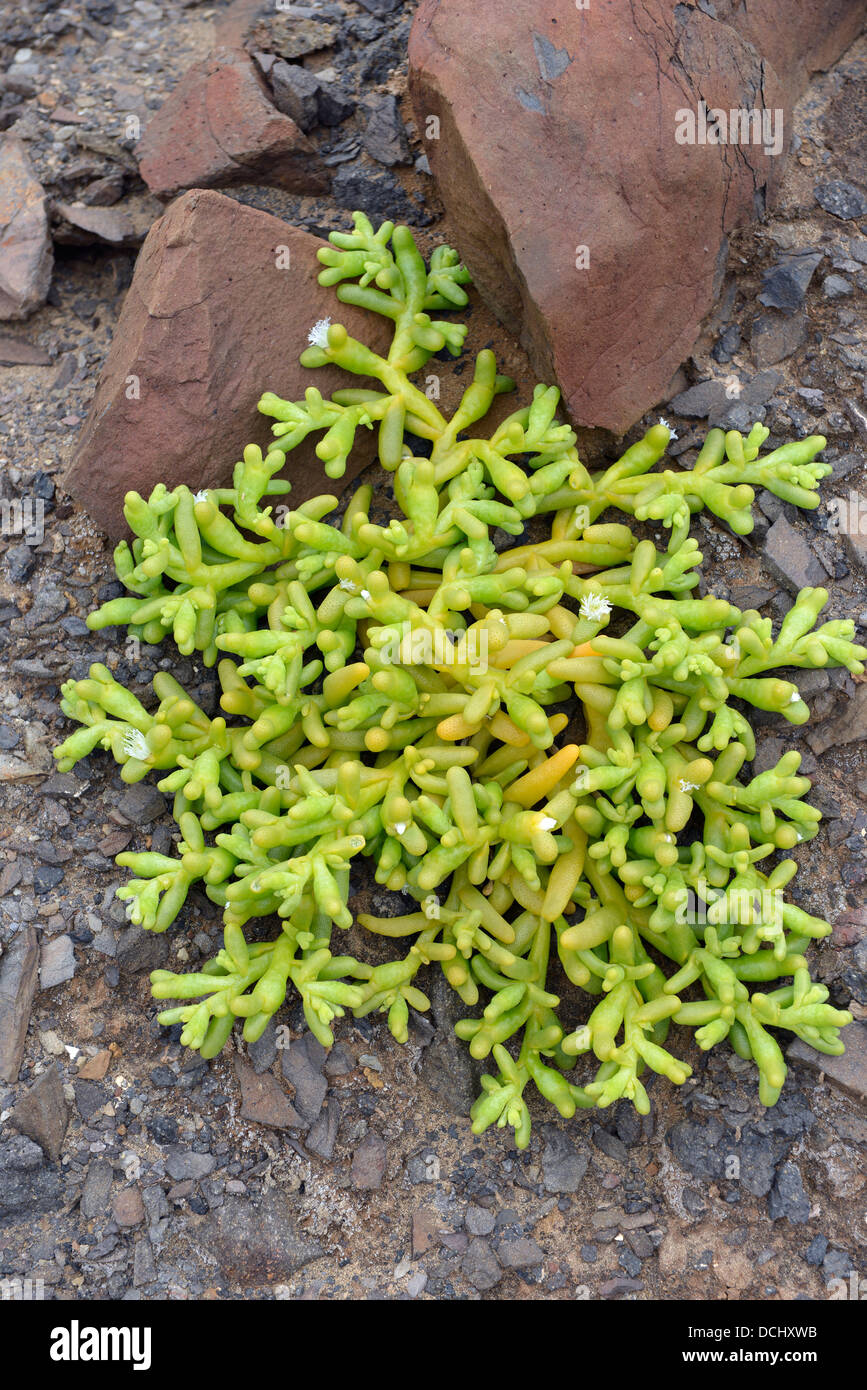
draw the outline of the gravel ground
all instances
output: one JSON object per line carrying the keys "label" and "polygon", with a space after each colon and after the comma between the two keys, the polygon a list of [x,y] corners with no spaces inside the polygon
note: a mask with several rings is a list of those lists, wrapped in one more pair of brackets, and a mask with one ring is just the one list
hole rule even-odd
{"label": "gravel ground", "polygon": [[[174,826],[154,786],[125,787],[106,755],[55,775],[50,750],[69,730],[57,704],[61,682],[100,661],[141,694],[159,664],[214,707],[213,674],[152,648],[139,658],[114,632],[89,634],[84,615],[115,592],[109,544],[55,482],[86,410],[133,269],[135,246],[74,245],[60,217],[50,303],[5,336],[39,349],[46,364],[0,368],[1,496],[44,502],[44,540],[0,539],[0,769],[6,812],[0,825],[0,940],[4,973],[38,946],[41,969],[18,1083],[0,1083],[0,1278],[30,1277],[52,1298],[824,1299],[832,1279],[867,1273],[866,1120],[862,1099],[831,1087],[818,1069],[795,1062],[778,1107],[763,1111],[748,1067],[722,1045],[707,1056],[680,1042],[695,1074],[680,1091],[653,1077],[651,1114],[643,1120],[626,1107],[555,1122],[538,1110],[530,1149],[520,1154],[500,1130],[474,1139],[465,1115],[476,1088],[475,1066],[451,1034],[455,1008],[442,981],[432,984],[432,1019],[417,1018],[403,1049],[378,1021],[343,1019],[327,1060],[290,1004],[261,1041],[203,1063],[156,1022],[146,972],[158,965],[189,966],[212,951],[219,930],[214,907],[195,893],[170,933],[157,939],[126,928],[113,856],[126,847],[168,850]],[[865,544],[835,533],[826,499],[864,488],[867,224],[824,211],[813,192],[822,181],[864,179],[863,122],[867,46],[862,42],[809,90],[797,113],[798,144],[775,215],[734,240],[719,309],[664,409],[686,460],[709,415],[735,426],[763,418],[776,440],[825,432],[834,469],[817,513],[799,514],[767,494],[758,498],[756,531],[744,541],[702,517],[708,589],[778,618],[805,566],[832,589],[830,616],[854,616],[867,639]],[[219,7],[86,0],[60,9],[37,3],[3,22],[0,58],[18,85],[0,98],[0,123],[23,135],[49,195],[63,200],[106,178],[143,235],[159,208],[136,177],[132,133],[209,44]],[[801,750],[826,822],[817,840],[800,850],[796,897],[835,923],[834,936],[813,950],[814,967],[838,1003],[867,1018],[867,912],[864,907],[867,765],[864,738],[839,747],[839,726],[856,682],[834,670],[806,676],[813,719],[805,731],[764,724],[757,756],[765,766],[787,747]],[[425,244],[450,235],[410,128],[411,163],[384,167],[363,148],[364,109],[314,138],[342,173],[339,195],[415,223]],[[354,98],[393,93],[409,122],[403,79],[409,4],[382,18],[341,0],[334,63]],[[346,204],[245,188],[236,195],[322,233],[347,221]],[[794,250],[822,253],[809,283],[782,314],[779,262]],[[494,331],[494,344],[525,385],[519,350]],[[611,454],[613,440],[585,438],[588,461]],[[727,373],[725,397],[700,383]],[[20,1135],[10,1117],[15,1114],[39,1143]]]}

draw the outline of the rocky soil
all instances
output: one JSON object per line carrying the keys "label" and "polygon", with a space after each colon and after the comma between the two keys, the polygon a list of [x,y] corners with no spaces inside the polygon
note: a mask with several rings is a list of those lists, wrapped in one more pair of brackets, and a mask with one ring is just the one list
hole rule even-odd
{"label": "rocky soil", "polygon": [[[140,180],[132,150],[142,126],[189,66],[207,56],[225,7],[135,0],[35,1],[0,27],[0,124],[21,140],[49,200],[55,262],[47,305],[0,335],[0,462],[5,534],[0,542],[0,778],[4,787],[0,856],[0,1279],[40,1281],[46,1298],[826,1299],[832,1280],[867,1273],[867,1051],[862,1020],[851,1027],[850,1057],[842,1063],[797,1050],[780,1104],[766,1113],[758,1103],[752,1070],[722,1045],[706,1056],[680,1041],[695,1074],[680,1091],[653,1077],[651,1115],[642,1120],[626,1106],[562,1121],[536,1109],[531,1147],[519,1154],[501,1130],[474,1139],[466,1115],[477,1085],[474,1065],[452,1036],[453,1006],[443,982],[431,981],[432,1016],[414,1018],[409,1044],[398,1047],[381,1021],[343,1019],[327,1057],[290,1003],[260,1042],[204,1063],[157,1023],[146,974],[155,966],[188,967],[212,953],[220,931],[215,908],[196,893],[166,937],[150,937],[126,926],[113,857],[125,847],[168,850],[174,825],[153,785],[124,786],[107,756],[94,755],[65,775],[54,774],[50,749],[68,730],[58,706],[59,684],[99,660],[140,693],[161,665],[213,706],[214,676],[173,653],[124,646],[120,632],[88,633],[84,615],[116,592],[107,540],[62,491],[58,476],[83,420],[129,283],[137,245],[162,207]],[[802,513],[763,494],[752,536],[740,540],[710,518],[699,520],[708,589],[778,619],[801,584],[828,585],[831,616],[853,616],[867,641],[867,540],[836,528],[830,501],[865,494],[867,217],[853,211],[867,186],[863,149],[867,48],[862,39],[831,72],[815,80],[796,112],[797,144],[774,216],[734,240],[719,305],[663,414],[678,426],[680,456],[687,460],[709,422],[740,428],[762,418],[776,441],[824,432],[833,469],[817,512]],[[351,207],[412,221],[426,246],[449,236],[405,97],[405,52],[412,7],[395,0],[334,0],[309,15],[329,28],[327,47],[298,57],[343,103],[337,124],[313,123],[306,135],[335,180],[328,196],[247,184],[231,194],[321,234],[345,224]],[[826,820],[817,840],[800,849],[796,898],[834,923],[834,935],[813,949],[814,968],[838,1004],[867,1020],[867,705],[864,682],[833,670],[801,678],[813,716],[804,730],[769,720],[760,730],[757,771],[797,747]],[[475,303],[470,343],[492,343],[525,392],[530,381],[524,357]],[[585,433],[581,446],[590,463],[612,455],[618,441]]]}

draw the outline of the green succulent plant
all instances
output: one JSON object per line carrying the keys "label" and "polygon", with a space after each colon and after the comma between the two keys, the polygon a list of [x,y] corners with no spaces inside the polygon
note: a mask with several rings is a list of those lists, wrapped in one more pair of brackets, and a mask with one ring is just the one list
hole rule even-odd
{"label": "green succulent plant", "polygon": [[[89,616],[92,630],[122,624],[148,644],[172,635],[180,651],[218,665],[223,715],[211,719],[167,672],[154,678],[158,706],[150,712],[101,665],[63,687],[62,709],[82,726],[54,751],[62,771],[100,745],[111,750],[127,783],[157,772],[181,833],[177,854],[121,853],[117,861],[136,875],[118,892],[133,923],[165,931],[197,882],[224,913],[224,948],[197,973],[152,972],[154,997],[182,1001],[159,1015],[163,1024],[183,1023],[182,1042],[212,1058],[241,1018],[245,1040],[256,1041],[293,986],[313,1034],[328,1047],[335,1017],[384,1012],[395,1039],[407,1040],[410,1008],[427,1010],[423,968],[438,968],[474,1015],[455,1025],[474,1057],[494,1061],[472,1113],[474,1131],[511,1124],[519,1147],[528,1144],[530,1083],[563,1115],[627,1098],[646,1113],[648,1071],[682,1084],[691,1069],[667,1047],[671,1023],[692,1029],[703,1050],[724,1041],[757,1064],[761,1101],[775,1103],[787,1071],[775,1030],[787,1029],[827,1054],[843,1051],[838,1029],[851,1020],[810,977],[806,950],[831,927],[783,897],[797,864],[785,854],[816,834],[820,814],[803,799],[810,784],[792,751],[761,775],[742,774],[755,749],[749,705],[802,725],[810,714],[795,685],[773,673],[780,667],[864,666],[851,621],[818,621],[828,593],[803,589],[775,636],[770,621],[716,597],[694,597],[701,557],[689,518],[706,506],[740,535],[750,532],[754,485],[801,507],[818,506],[820,435],[761,454],[768,430],[710,432],[692,469],[659,469],[671,432],[661,421],[601,473],[581,464],[571,427],[557,421],[558,390],[541,386],[487,436],[476,431],[497,394],[513,389],[486,350],[450,419],[410,380],[437,351],[459,352],[467,329],[435,316],[465,306],[468,274],[452,250],[440,246],[426,265],[407,227],[374,227],[357,212],[352,232],[332,234],[320,278],[340,299],[392,320],[393,344],[383,357],[326,320],[312,327],[305,366],[334,364],[380,385],[288,402],[266,392],[259,408],[275,420],[270,451],[248,446],[229,487],[194,494],[184,485],[125,498],[132,541],[116,548],[116,571],[128,593]],[[370,519],[372,487],[358,487],[337,522],[338,497],[326,494],[275,516],[286,454],[311,433],[328,477],[341,478],[358,429],[374,429],[400,514],[383,527]],[[377,881],[415,906],[397,917],[359,916],[363,928],[407,946],[405,956],[375,967],[340,951],[339,934],[351,926],[349,878],[356,855],[372,860]],[[553,956],[593,1007],[581,1027],[566,1028],[551,981]],[[669,529],[664,550],[623,523],[598,520],[611,509]],[[275,914],[281,922],[274,941],[248,942],[245,924]],[[528,519],[550,515],[549,538],[520,544]],[[571,717],[583,715],[583,742],[566,740]],[[494,528],[517,539],[511,549],[494,548]]]}

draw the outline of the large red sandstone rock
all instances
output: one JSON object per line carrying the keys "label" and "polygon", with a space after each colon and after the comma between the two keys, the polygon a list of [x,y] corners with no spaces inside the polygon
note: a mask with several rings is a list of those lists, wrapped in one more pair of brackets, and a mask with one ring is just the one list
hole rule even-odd
{"label": "large red sandstone rock", "polygon": [[305,194],[324,193],[330,185],[329,176],[314,147],[291,118],[277,111],[270,101],[265,84],[248,53],[222,46],[191,67],[146,127],[137,149],[142,179],[163,200],[192,187],[223,187],[245,183],[262,183]]}
{"label": "large red sandstone rock", "polygon": [[[379,351],[387,350],[391,332],[384,319],[336,302],[334,292],[317,284],[319,239],[262,211],[245,206],[217,192],[195,190],[177,199],[152,228],[143,246],[89,414],[63,484],[113,538],[124,534],[123,497],[131,488],[147,495],[158,481],[171,486],[184,481],[194,489],[229,485],[234,464],[248,442],[268,443],[271,422],[256,411],[257,398],[267,389],[289,399],[301,399],[307,386],[314,385],[326,396],[339,387],[358,383],[336,368],[305,370],[297,362],[312,324],[330,315]],[[290,453],[285,474],[293,483],[292,502],[343,487],[327,478],[313,450],[321,435],[315,435]],[[376,431],[361,431],[347,473],[348,482],[375,454]]]}
{"label": "large red sandstone rock", "polygon": [[[498,0],[422,0],[410,39],[410,85],[420,131],[452,223],[453,236],[485,300],[524,344],[541,378],[558,381],[574,422],[623,432],[661,398],[680,363],[689,355],[719,285],[729,232],[759,215],[776,190],[791,133],[790,111],[810,72],[831,63],[859,33],[865,0],[792,0],[782,11],[778,0],[717,0],[716,19],[691,6],[663,0],[594,0],[582,8],[555,0],[513,0],[505,9]],[[710,108],[767,111],[768,150],[750,125],[736,143],[679,143],[689,132],[687,112],[694,113],[696,141],[701,137],[700,102]]]}
{"label": "large red sandstone rock", "polygon": [[49,231],[45,192],[33,173],[24,144],[11,134],[4,134],[0,139],[0,320],[24,319],[44,304],[50,285],[53,266],[52,244]]}

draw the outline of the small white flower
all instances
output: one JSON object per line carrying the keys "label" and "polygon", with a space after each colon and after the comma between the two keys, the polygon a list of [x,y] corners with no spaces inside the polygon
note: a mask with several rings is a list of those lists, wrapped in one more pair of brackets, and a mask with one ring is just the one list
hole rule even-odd
{"label": "small white flower", "polygon": [[789,703],[792,704],[799,702],[800,698],[800,694],[796,691],[791,695]]}
{"label": "small white flower", "polygon": [[540,830],[545,831],[550,831],[556,828],[557,824],[557,820],[549,816],[542,816],[539,820],[538,825]]}
{"label": "small white flower", "polygon": [[401,835],[405,833],[407,829],[407,823],[403,822],[399,822],[395,824],[394,828],[397,835]]}
{"label": "small white flower", "polygon": [[677,440],[679,436],[670,424],[664,418],[660,417],[658,423],[662,426],[669,430],[671,441]]}
{"label": "small white flower", "polygon": [[688,793],[699,789],[699,784],[695,784],[680,778],[679,783],[681,791],[685,793]]}
{"label": "small white flower", "polygon": [[312,345],[325,349],[328,347],[328,331],[331,325],[331,321],[330,316],[317,321],[308,333],[308,342]]}
{"label": "small white flower", "polygon": [[339,581],[339,587],[346,592],[353,593],[357,592],[357,586],[351,579],[343,579]]}
{"label": "small white flower", "polygon": [[612,605],[604,596],[592,592],[587,594],[582,598],[579,608],[579,613],[582,618],[592,622],[601,622],[610,614]]}
{"label": "small white flower", "polygon": [[360,595],[364,601],[369,601],[371,597],[370,592],[366,589],[360,589]]}
{"label": "small white flower", "polygon": [[123,750],[129,758],[145,761],[150,757],[150,749],[144,736],[139,730],[129,729],[124,733],[122,742]]}
{"label": "small white flower", "polygon": [[194,502],[197,503],[207,500],[208,494],[208,489],[201,489],[194,494]]}

